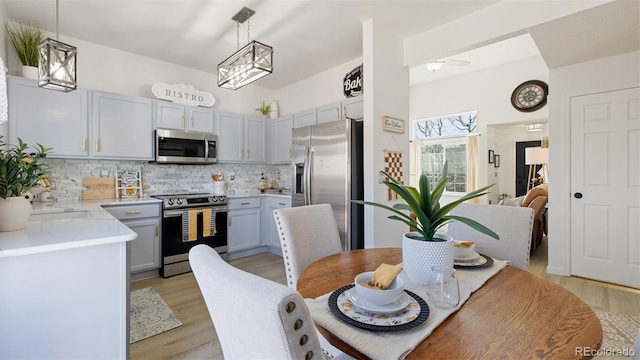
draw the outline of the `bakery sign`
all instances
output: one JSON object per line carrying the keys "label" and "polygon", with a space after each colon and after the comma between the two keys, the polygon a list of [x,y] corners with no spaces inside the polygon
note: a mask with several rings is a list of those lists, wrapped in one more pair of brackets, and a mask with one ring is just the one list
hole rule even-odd
{"label": "bakery sign", "polygon": [[157,83],[152,86],[152,92],[157,98],[171,101],[175,103],[194,106],[211,107],[215,104],[215,100],[212,94],[207,92],[197,90],[196,88],[190,85],[180,84],[175,84],[171,85],[162,83]]}
{"label": "bakery sign", "polygon": [[345,75],[343,82],[344,95],[348,98],[351,97],[359,96],[363,94],[363,83],[362,64]]}

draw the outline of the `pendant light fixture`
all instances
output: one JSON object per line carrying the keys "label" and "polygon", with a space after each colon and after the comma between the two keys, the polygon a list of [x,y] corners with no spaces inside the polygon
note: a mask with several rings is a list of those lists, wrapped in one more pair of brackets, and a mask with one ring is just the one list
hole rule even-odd
{"label": "pendant light fixture", "polygon": [[58,41],[58,14],[59,0],[56,0],[56,40],[49,38],[42,40],[38,47],[39,57],[38,74],[38,86],[46,88],[66,92],[75,90],[77,88],[76,71],[76,64],[77,48],[73,46]]}
{"label": "pendant light fixture", "polygon": [[[232,20],[236,21],[237,33],[237,51],[218,65],[218,86],[224,88],[235,90],[255,81],[273,72],[273,48],[257,41],[250,41],[250,23],[249,18],[256,12],[244,6],[237,14],[232,17]],[[239,30],[240,24],[245,22],[247,20],[247,43],[244,47],[240,48],[239,43]]]}

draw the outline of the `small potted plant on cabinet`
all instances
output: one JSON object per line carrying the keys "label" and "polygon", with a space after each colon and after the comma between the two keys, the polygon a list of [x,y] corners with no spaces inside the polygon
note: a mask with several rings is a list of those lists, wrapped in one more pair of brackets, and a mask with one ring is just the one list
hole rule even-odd
{"label": "small potted plant on cabinet", "polygon": [[260,112],[262,116],[266,118],[269,113],[271,110],[271,106],[266,104],[265,101],[261,101],[261,105],[257,108],[255,108],[256,113],[257,112]]}
{"label": "small potted plant on cabinet", "polygon": [[22,64],[22,76],[33,79],[38,79],[38,61],[39,57],[38,50],[38,46],[42,40],[43,34],[39,22],[23,21],[5,23],[5,28],[10,41],[18,57]]}

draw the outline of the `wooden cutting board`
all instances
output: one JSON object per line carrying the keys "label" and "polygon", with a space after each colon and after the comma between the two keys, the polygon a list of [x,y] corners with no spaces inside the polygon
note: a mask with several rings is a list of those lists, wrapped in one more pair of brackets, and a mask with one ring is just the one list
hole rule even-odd
{"label": "wooden cutting board", "polygon": [[88,178],[83,178],[83,199],[85,200],[115,198],[115,178],[111,177],[90,177]]}

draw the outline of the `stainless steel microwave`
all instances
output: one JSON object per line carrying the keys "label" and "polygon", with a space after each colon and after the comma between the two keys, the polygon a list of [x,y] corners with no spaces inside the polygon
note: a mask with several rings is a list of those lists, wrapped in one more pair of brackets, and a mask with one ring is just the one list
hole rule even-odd
{"label": "stainless steel microwave", "polygon": [[212,164],[217,162],[217,135],[158,129],[155,132],[155,163],[190,164]]}

